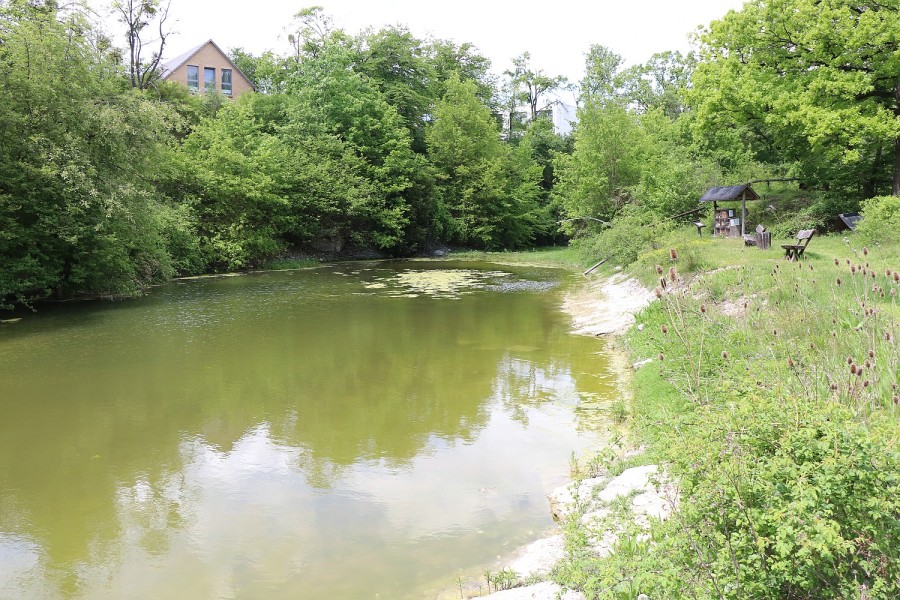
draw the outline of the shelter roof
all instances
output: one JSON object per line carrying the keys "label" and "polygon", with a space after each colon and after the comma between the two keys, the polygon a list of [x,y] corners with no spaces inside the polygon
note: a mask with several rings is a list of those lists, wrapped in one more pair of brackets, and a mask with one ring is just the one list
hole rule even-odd
{"label": "shelter roof", "polygon": [[745,200],[757,200],[760,198],[749,184],[734,186],[722,186],[709,188],[700,199],[701,202]]}

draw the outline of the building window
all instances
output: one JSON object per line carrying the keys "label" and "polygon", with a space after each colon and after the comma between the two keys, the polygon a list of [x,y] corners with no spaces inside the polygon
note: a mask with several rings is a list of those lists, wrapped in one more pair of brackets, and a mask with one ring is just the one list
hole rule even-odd
{"label": "building window", "polygon": [[205,93],[214,93],[216,90],[216,85],[215,68],[205,67],[204,69],[204,73]]}
{"label": "building window", "polygon": [[221,92],[226,95],[231,96],[232,94],[232,69],[221,69]]}
{"label": "building window", "polygon": [[187,84],[190,90],[190,91],[197,92],[199,91],[199,66],[187,65]]}

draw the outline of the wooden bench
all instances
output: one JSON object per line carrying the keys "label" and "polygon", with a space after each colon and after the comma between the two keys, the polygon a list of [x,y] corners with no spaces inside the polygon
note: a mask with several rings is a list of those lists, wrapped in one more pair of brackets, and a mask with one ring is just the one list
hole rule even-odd
{"label": "wooden bench", "polygon": [[803,257],[804,252],[815,232],[815,230],[812,229],[808,230],[801,230],[796,234],[797,244],[785,244],[781,246],[785,251],[785,258],[791,261],[797,260]]}

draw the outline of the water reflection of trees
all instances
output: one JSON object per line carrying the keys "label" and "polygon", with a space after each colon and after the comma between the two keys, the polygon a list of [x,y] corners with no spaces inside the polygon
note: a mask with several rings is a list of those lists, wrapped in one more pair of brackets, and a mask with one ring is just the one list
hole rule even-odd
{"label": "water reflection of trees", "polygon": [[[248,432],[264,424],[275,443],[295,450],[292,464],[312,487],[327,488],[358,460],[380,461],[401,467],[424,450],[431,437],[471,442],[489,419],[487,402],[499,392],[507,409],[524,417],[520,407],[546,399],[561,379],[585,377],[591,367],[570,364],[581,352],[562,358],[555,352],[564,332],[552,307],[530,294],[477,294],[453,301],[351,295],[362,287],[354,280],[323,282],[320,274],[298,288],[286,279],[277,293],[254,291],[252,279],[208,283],[169,291],[169,300],[149,302],[145,309],[116,310],[108,322],[67,329],[55,355],[47,347],[35,356],[53,367],[34,379],[35,364],[28,364],[28,336],[20,336],[9,379],[0,384],[0,405],[6,417],[0,423],[0,506],[17,508],[0,513],[0,532],[29,533],[41,549],[43,563],[52,567],[116,562],[117,549],[133,543],[153,555],[167,552],[169,534],[195,519],[184,477],[198,443],[225,457]],[[62,593],[77,593],[85,583],[71,570],[57,579]],[[320,286],[313,300],[304,295],[312,285]]]}

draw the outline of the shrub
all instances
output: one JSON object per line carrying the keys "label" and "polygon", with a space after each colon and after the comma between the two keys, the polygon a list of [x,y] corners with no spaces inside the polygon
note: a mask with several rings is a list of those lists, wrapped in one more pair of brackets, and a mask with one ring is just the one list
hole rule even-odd
{"label": "shrub", "polygon": [[674,228],[674,222],[661,220],[658,215],[634,205],[627,205],[613,220],[610,227],[593,236],[574,240],[571,244],[584,256],[595,260],[606,259],[612,264],[628,265],[636,261],[639,255],[650,250],[659,248],[660,237]]}
{"label": "shrub", "polygon": [[864,202],[861,212],[863,218],[858,224],[856,230],[857,235],[866,243],[879,243],[895,237],[900,229],[900,196],[883,196],[870,199]]}

